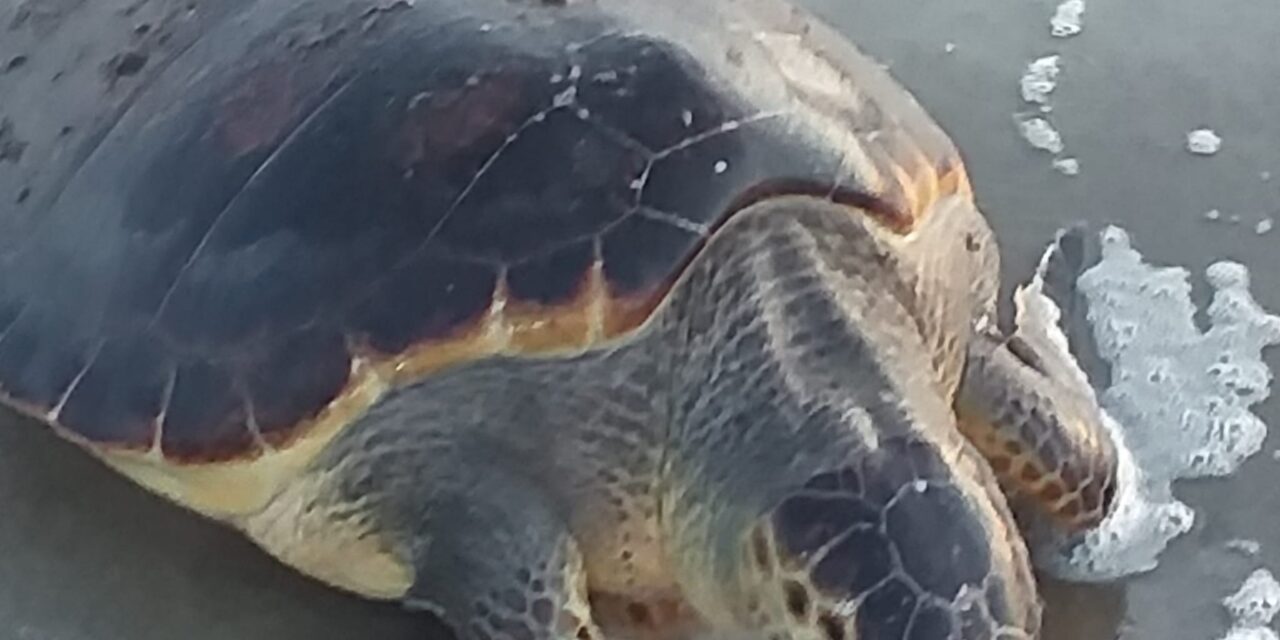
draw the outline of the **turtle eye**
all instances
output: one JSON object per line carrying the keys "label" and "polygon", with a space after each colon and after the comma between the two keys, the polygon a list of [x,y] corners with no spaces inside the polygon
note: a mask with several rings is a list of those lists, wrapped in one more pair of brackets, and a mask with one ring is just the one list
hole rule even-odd
{"label": "turtle eye", "polygon": [[1044,375],[1048,375],[1046,363],[1030,344],[1019,336],[1015,335],[1007,339],[1005,344],[1009,351],[1013,355],[1026,365],[1031,368]]}

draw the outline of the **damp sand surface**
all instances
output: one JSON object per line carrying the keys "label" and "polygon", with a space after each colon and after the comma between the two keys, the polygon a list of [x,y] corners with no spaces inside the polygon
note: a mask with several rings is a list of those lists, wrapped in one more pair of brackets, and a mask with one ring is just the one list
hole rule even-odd
{"label": "damp sand surface", "polygon": [[[1122,226],[1150,264],[1184,267],[1191,273],[1191,299],[1203,311],[1212,293],[1201,274],[1220,259],[1238,261],[1254,275],[1250,290],[1262,308],[1280,310],[1280,265],[1276,236],[1254,231],[1280,211],[1280,150],[1280,122],[1273,114],[1280,98],[1280,63],[1272,51],[1280,25],[1280,6],[1255,0],[1090,2],[1077,35],[1055,39],[1050,32],[1058,1],[996,2],[806,0],[809,5],[887,64],[952,135],[964,153],[980,199],[1003,243],[1007,284],[1027,278],[1056,230],[1078,220]],[[46,433],[5,414],[0,429],[0,588],[0,640],[336,639],[365,638],[417,640],[446,637],[393,606],[364,602],[316,585],[269,561],[241,538],[143,494]],[[1209,640],[1225,637],[1238,620],[1225,604],[1260,569],[1280,570],[1280,489],[1280,438],[1273,427],[1261,450],[1228,477],[1178,481],[1172,493],[1197,514],[1188,532],[1172,540],[1153,571],[1097,585],[1045,579],[1048,640]],[[1077,175],[1063,175],[1044,151],[1031,148],[1018,132],[1019,117],[1031,111],[1020,95],[1019,80],[1029,62],[1056,54],[1062,67],[1046,118],[1061,135],[1066,153],[1078,161]],[[1188,153],[1187,133],[1206,127],[1224,140],[1212,156]],[[1252,409],[1267,424],[1280,426],[1280,402],[1273,396]],[[1238,639],[1274,637],[1245,627],[1230,632]],[[1280,363],[1274,349],[1264,359],[1273,371]]]}

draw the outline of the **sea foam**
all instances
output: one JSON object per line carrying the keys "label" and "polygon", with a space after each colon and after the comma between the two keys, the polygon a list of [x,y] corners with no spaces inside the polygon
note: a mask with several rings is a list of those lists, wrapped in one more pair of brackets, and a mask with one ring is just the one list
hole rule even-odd
{"label": "sea foam", "polygon": [[[1092,239],[1079,229],[1064,232],[1045,254],[1034,278],[1015,293],[1020,321],[1042,326],[1062,348],[1082,337],[1108,372],[1089,371],[1106,424],[1120,450],[1118,495],[1115,510],[1100,526],[1073,540],[1035,543],[1032,550],[1039,567],[1063,579],[1100,582],[1153,569],[1170,540],[1188,531],[1195,521],[1196,511],[1175,497],[1171,486],[1175,480],[1230,474],[1261,448],[1268,427],[1250,409],[1267,397],[1272,374],[1262,359],[1263,348],[1280,343],[1280,317],[1265,312],[1251,296],[1248,270],[1238,263],[1222,261],[1209,266],[1204,274],[1213,296],[1205,311],[1207,330],[1196,326],[1197,309],[1191,299],[1190,273],[1185,268],[1152,265],[1133,247],[1127,232],[1113,225],[1100,232],[1098,262],[1073,274],[1057,268]],[[1063,317],[1063,306],[1084,310],[1081,317]]]}

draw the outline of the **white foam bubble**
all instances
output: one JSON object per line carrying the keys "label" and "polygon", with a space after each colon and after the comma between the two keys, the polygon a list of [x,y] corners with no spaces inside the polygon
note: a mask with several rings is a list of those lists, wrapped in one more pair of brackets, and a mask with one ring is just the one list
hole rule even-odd
{"label": "white foam bubble", "polygon": [[1171,484],[1175,479],[1229,475],[1247,458],[1258,452],[1266,435],[1266,425],[1249,409],[1268,396],[1271,373],[1261,358],[1263,348],[1280,343],[1280,317],[1265,313],[1249,293],[1249,271],[1241,264],[1220,261],[1207,269],[1204,277],[1214,292],[1206,313],[1210,326],[1206,332],[1196,327],[1187,269],[1148,265],[1121,228],[1111,227],[1102,232],[1102,259],[1078,278],[1076,286],[1087,302],[1089,324],[1100,356],[1111,365],[1111,386],[1098,394],[1108,427],[1120,448],[1119,488],[1113,513],[1098,527],[1071,544],[1034,549],[1038,565],[1061,577],[1076,580],[1107,580],[1152,569],[1169,541],[1191,529],[1197,514],[1173,495]]}
{"label": "white foam bubble", "polygon": [[1269,624],[1276,614],[1280,612],[1280,584],[1267,569],[1257,569],[1249,575],[1237,591],[1223,599],[1223,604],[1239,626],[1259,626]]}
{"label": "white foam bubble", "polygon": [[1020,79],[1021,95],[1026,102],[1041,104],[1047,103],[1052,92],[1056,89],[1058,76],[1060,71],[1058,54],[1039,58],[1029,63]]}
{"label": "white foam bubble", "polygon": [[1055,13],[1050,22],[1050,31],[1053,36],[1062,38],[1077,35],[1082,31],[1082,19],[1085,9],[1085,0],[1064,0],[1056,8]]}
{"label": "white foam bubble", "polygon": [[1061,153],[1065,147],[1060,134],[1046,119],[1037,117],[1021,121],[1019,125],[1020,132],[1024,138],[1032,147],[1053,153]]}
{"label": "white foam bubble", "polygon": [[1080,167],[1078,159],[1069,157],[1053,159],[1052,166],[1061,173],[1068,176],[1074,176],[1078,175],[1080,171]]}
{"label": "white foam bubble", "polygon": [[1222,603],[1233,619],[1233,626],[1222,640],[1242,640],[1273,639],[1278,636],[1267,626],[1280,610],[1280,584],[1267,569],[1257,569],[1247,577],[1237,591],[1223,599]]}
{"label": "white foam bubble", "polygon": [[1191,153],[1199,155],[1212,155],[1218,152],[1222,143],[1222,139],[1211,129],[1204,128],[1191,131],[1187,135],[1187,148]]}
{"label": "white foam bubble", "polygon": [[1234,627],[1220,640],[1280,640],[1280,636],[1270,629],[1266,627]]}
{"label": "white foam bubble", "polygon": [[1240,538],[1236,538],[1226,542],[1224,546],[1229,550],[1237,552],[1250,557],[1257,556],[1261,551],[1261,544],[1256,540]]}

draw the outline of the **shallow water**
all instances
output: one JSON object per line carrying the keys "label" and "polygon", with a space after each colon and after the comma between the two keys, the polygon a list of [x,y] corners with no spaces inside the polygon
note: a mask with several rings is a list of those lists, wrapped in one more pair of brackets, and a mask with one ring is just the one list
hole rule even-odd
{"label": "shallow water", "polygon": [[[1182,265],[1197,274],[1218,258],[1238,259],[1254,273],[1253,293],[1266,309],[1280,310],[1280,230],[1257,235],[1256,224],[1280,213],[1280,122],[1273,115],[1280,100],[1280,62],[1271,50],[1280,31],[1280,5],[1256,0],[1138,0],[1089,2],[1080,35],[1060,40],[1048,34],[1057,2],[1025,0],[809,0],[809,4],[885,62],[956,139],[967,158],[980,199],[1002,239],[1009,278],[1025,278],[1056,229],[1077,219],[1120,223],[1151,262]],[[0,640],[338,639],[443,637],[424,632],[421,618],[331,592],[271,563],[240,538],[143,494],[39,429],[17,427],[6,414],[0,434]],[[1047,640],[1110,640],[1123,630],[1125,640],[1208,640],[1223,636],[1231,619],[1221,603],[1258,567],[1280,568],[1280,463],[1270,455],[1280,444],[1274,430],[1262,450],[1230,478],[1179,483],[1174,491],[1199,513],[1192,531],[1173,542],[1155,571],[1116,584],[1081,586],[1047,581]],[[1019,136],[1017,113],[1033,113],[1020,97],[1019,80],[1029,62],[1056,52],[1062,69],[1046,117],[1061,135],[1066,155],[1079,159],[1079,176],[1065,176]],[[1205,126],[1222,136],[1222,150],[1208,157],[1186,151],[1186,133]],[[1255,409],[1268,424],[1280,424],[1280,403],[1274,397]],[[1261,547],[1255,556],[1229,547],[1233,539],[1257,540]],[[1280,365],[1280,353],[1266,358],[1273,369]],[[1217,222],[1202,214],[1220,210]]]}

